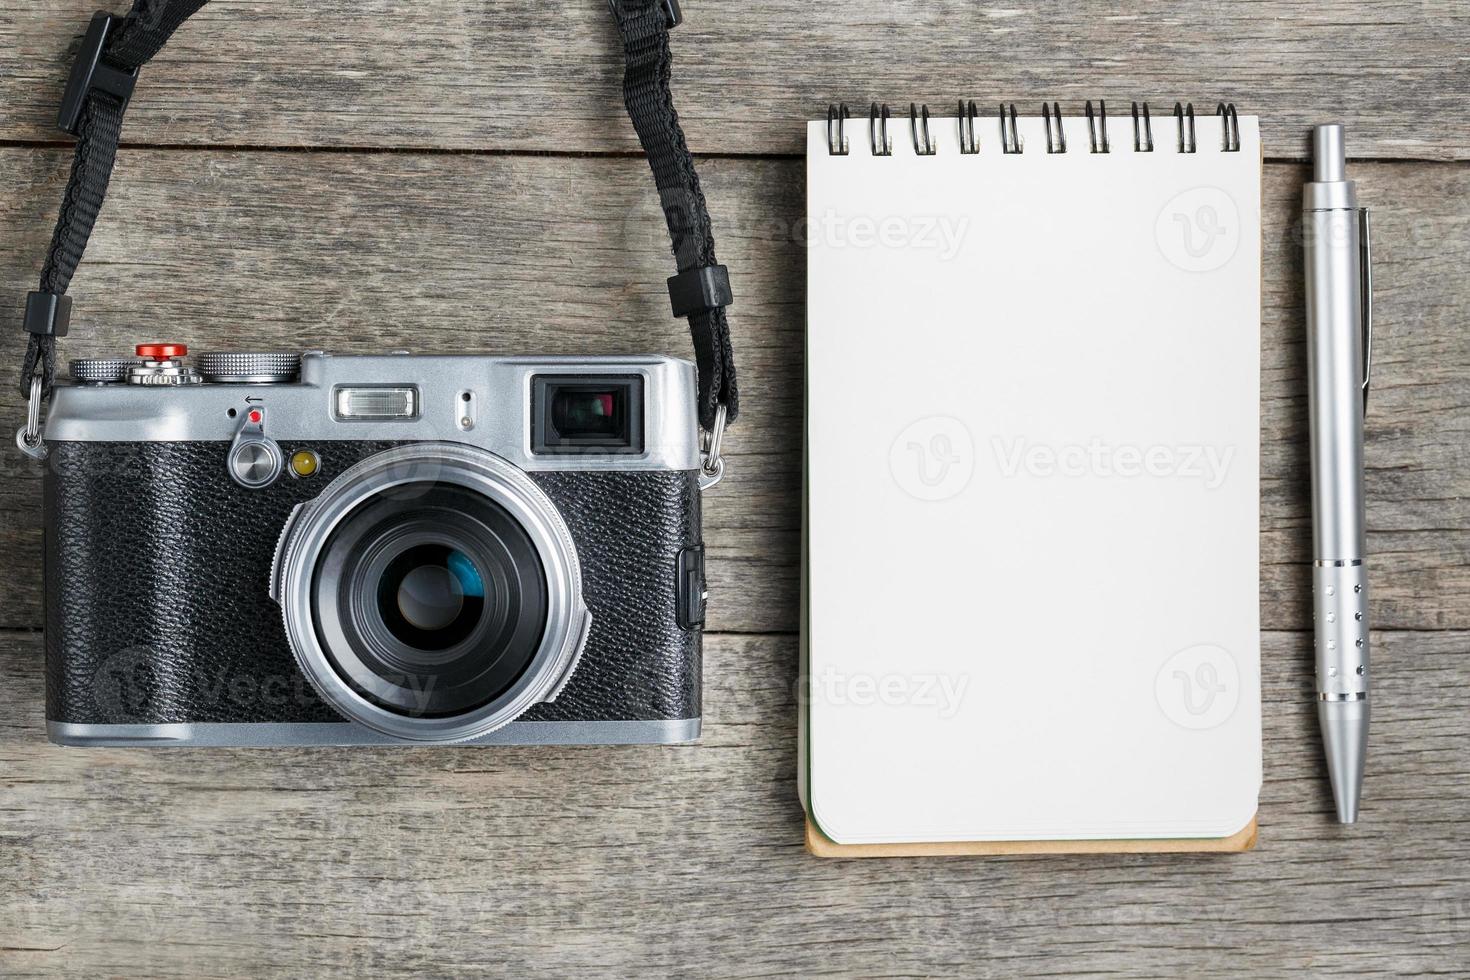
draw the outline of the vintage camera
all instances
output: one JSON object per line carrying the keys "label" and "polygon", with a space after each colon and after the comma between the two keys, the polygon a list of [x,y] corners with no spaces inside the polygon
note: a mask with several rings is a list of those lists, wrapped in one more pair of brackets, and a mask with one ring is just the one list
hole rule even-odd
{"label": "vintage camera", "polygon": [[206,745],[663,743],[699,736],[704,585],[699,493],[710,477],[702,463],[693,364],[665,357],[596,358],[218,353],[189,358],[181,345],[143,345],[133,359],[73,361],[70,384],[57,385],[46,429],[47,720],[53,741],[81,745]]}

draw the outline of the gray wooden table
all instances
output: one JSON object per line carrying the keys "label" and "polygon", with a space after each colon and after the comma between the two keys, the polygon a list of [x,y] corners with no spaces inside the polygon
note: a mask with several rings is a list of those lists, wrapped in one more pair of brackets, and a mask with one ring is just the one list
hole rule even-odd
{"label": "gray wooden table", "polygon": [[[968,0],[690,0],[675,42],[677,95],[739,301],[733,316],[747,412],[729,439],[729,477],[706,501],[712,595],[703,742],[686,747],[230,751],[79,751],[50,747],[43,735],[40,473],[12,451],[0,452],[0,678],[0,975],[602,974],[1109,976],[1470,973],[1470,504],[1465,464],[1470,436],[1470,9],[1458,0],[974,4]],[[833,100],[926,101],[943,112],[959,97],[1004,100],[1230,100],[1263,117],[1266,150],[1261,539],[1266,751],[1258,849],[1233,857],[1101,857],[822,862],[805,855],[794,787],[799,466],[804,285],[802,124]],[[686,334],[667,314],[661,216],[619,100],[620,61],[602,0],[552,6],[507,0],[214,0],[143,74],[111,198],[73,290],[78,312],[65,356],[113,351],[148,337],[209,347],[688,353]],[[1370,546],[1375,572],[1375,727],[1362,824],[1348,831],[1332,823],[1311,702],[1302,289],[1295,218],[1309,123],[1345,120],[1364,198],[1374,206],[1378,268],[1375,396],[1368,428]],[[35,0],[0,11],[0,307],[17,312],[40,267],[71,153],[50,125],[67,69],[66,50],[98,0]],[[20,328],[11,316],[0,331],[0,365],[19,364]],[[6,440],[23,415],[13,392],[0,407]]]}

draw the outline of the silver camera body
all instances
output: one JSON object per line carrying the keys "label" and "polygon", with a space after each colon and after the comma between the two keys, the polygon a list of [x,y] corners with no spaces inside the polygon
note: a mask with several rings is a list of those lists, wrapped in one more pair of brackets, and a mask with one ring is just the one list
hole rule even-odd
{"label": "silver camera body", "polygon": [[484,744],[679,742],[699,736],[704,579],[699,500],[703,477],[693,364],[666,357],[359,356],[221,353],[193,358],[172,345],[143,345],[137,359],[74,362],[72,383],[57,386],[47,424],[48,730],[64,744],[151,745]]}

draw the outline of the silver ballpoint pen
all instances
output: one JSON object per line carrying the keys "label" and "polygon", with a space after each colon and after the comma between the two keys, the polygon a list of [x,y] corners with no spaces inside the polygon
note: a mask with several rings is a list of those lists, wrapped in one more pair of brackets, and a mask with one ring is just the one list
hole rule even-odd
{"label": "silver ballpoint pen", "polygon": [[1359,208],[1354,181],[1346,180],[1344,127],[1336,123],[1313,128],[1313,176],[1305,186],[1303,204],[1313,520],[1315,651],[1319,719],[1339,822],[1350,824],[1357,820],[1367,746],[1369,719],[1369,654],[1368,585],[1365,562],[1364,431],[1372,341],[1370,238],[1367,210]]}

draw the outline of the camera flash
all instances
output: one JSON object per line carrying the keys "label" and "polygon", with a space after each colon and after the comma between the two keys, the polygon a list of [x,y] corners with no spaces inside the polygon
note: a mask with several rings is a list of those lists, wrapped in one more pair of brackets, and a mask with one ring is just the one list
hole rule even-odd
{"label": "camera flash", "polygon": [[334,391],[334,415],[339,420],[359,420],[363,421],[409,419],[416,417],[418,401],[416,387],[342,387]]}

